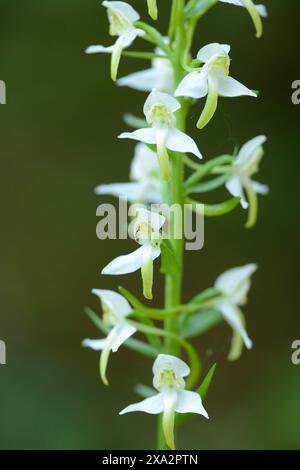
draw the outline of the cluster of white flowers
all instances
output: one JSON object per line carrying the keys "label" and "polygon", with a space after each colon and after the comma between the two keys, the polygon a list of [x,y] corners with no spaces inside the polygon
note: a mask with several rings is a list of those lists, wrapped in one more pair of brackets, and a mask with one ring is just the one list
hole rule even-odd
{"label": "cluster of white flowers", "polygon": [[[176,115],[186,103],[206,97],[206,103],[197,124],[200,129],[208,124],[216,112],[219,97],[257,96],[257,94],[230,76],[230,45],[214,43],[201,47],[195,59],[176,84],[173,65],[163,45],[172,48],[169,38],[161,36],[162,44],[156,44],[152,57],[152,68],[117,79],[119,65],[124,49],[128,48],[138,36],[147,40],[148,32],[139,21],[140,16],[129,4],[119,1],[104,1],[103,6],[107,8],[111,36],[117,36],[117,40],[113,46],[106,47],[99,45],[89,47],[86,53],[111,53],[111,77],[119,85],[150,93],[144,104],[145,125],[131,132],[125,132],[119,135],[119,139],[131,139],[139,142],[136,146],[130,172],[130,182],[107,184],[102,184],[95,189],[97,195],[111,195],[126,198],[132,203],[164,203],[164,190],[172,179],[172,169],[169,153],[192,154],[202,160],[202,155],[196,143],[188,134],[177,128]],[[199,393],[185,389],[185,379],[190,373],[190,368],[179,358],[169,354],[159,353],[153,365],[153,385],[158,393],[124,409],[120,414],[138,411],[154,414],[163,414],[162,424],[165,438],[169,448],[174,449],[174,423],[175,413],[196,413],[208,418]],[[141,270],[144,297],[152,300],[153,272],[153,262],[161,256],[162,230],[166,220],[164,216],[144,208],[138,208],[133,226],[133,237],[140,246],[133,253],[117,257],[102,270],[103,275],[123,275]],[[251,283],[251,277],[258,267],[254,263],[244,266],[228,270],[216,279],[214,288],[218,294],[211,300],[210,307],[219,312],[234,331],[234,340],[230,355],[233,360],[240,356],[241,342],[249,349],[253,346],[245,327],[245,319],[240,308],[245,304]],[[224,184],[231,195],[239,200],[242,207],[251,211],[247,226],[252,226],[256,220],[257,204],[256,195],[268,193],[268,187],[252,180],[252,176],[256,173],[263,154],[263,146],[267,137],[258,136],[243,145],[237,155],[232,156],[232,163],[214,168],[213,174],[225,175]],[[138,331],[137,324],[133,320],[136,307],[131,305],[125,297],[113,291],[93,289],[93,293],[99,297],[103,311],[103,324],[108,330],[107,338],[97,340],[85,339],[83,345],[101,353],[100,372],[103,383],[108,384],[106,372],[110,351],[115,352]],[[251,0],[219,0],[223,2],[245,7],[249,12],[256,28],[258,38],[262,33],[262,17],[266,16],[266,8],[261,5],[254,5]],[[147,0],[149,14],[155,21],[158,17],[157,0]],[[193,165],[203,167],[195,161]]]}

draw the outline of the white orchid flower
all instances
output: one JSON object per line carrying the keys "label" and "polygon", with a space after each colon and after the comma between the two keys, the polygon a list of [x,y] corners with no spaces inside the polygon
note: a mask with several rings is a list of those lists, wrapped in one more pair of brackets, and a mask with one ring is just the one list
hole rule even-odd
{"label": "white orchid flower", "polygon": [[120,346],[130,337],[136,332],[136,328],[130,325],[126,320],[127,316],[132,312],[132,308],[123,296],[113,291],[93,289],[92,293],[98,296],[101,302],[103,311],[103,320],[106,325],[112,328],[106,338],[97,340],[85,339],[82,343],[83,347],[88,347],[96,351],[101,351],[100,362],[100,374],[104,384],[108,385],[108,381],[106,375],[106,371],[110,352],[117,352]]}
{"label": "white orchid flower", "polygon": [[[174,90],[174,76],[173,69],[171,65],[169,60],[164,58],[154,58],[152,61],[152,67],[148,69],[131,74],[118,80],[117,83],[120,86],[125,86],[141,91],[147,91],[151,92],[154,88],[162,92],[173,94]],[[154,51],[158,54],[164,54],[159,48]]]}
{"label": "white orchid flower", "polygon": [[[240,197],[242,208],[247,209],[250,203],[248,223],[247,221],[247,228],[249,228],[255,224],[257,216],[257,194],[267,195],[269,191],[268,186],[262,184],[252,180],[251,178],[258,170],[260,162],[264,154],[263,145],[267,139],[265,136],[258,136],[246,143],[240,150],[232,166],[232,175],[226,184],[227,190],[235,197]],[[248,203],[244,193],[244,187],[249,201]]]}
{"label": "white orchid flower", "polygon": [[126,132],[121,134],[118,138],[127,138],[140,141],[149,144],[157,145],[157,150],[158,158],[163,178],[167,181],[169,178],[169,159],[167,149],[172,151],[185,153],[188,152],[195,154],[198,158],[202,158],[201,154],[194,140],[184,133],[175,128],[176,119],[174,114],[181,106],[179,102],[172,96],[168,94],[159,92],[158,90],[153,90],[148,97],[144,106],[144,113],[148,123],[152,127],[148,128],[139,129],[131,133]]}
{"label": "white orchid flower", "polygon": [[159,393],[138,403],[130,405],[121,411],[120,415],[131,412],[141,411],[151,414],[158,414],[163,413],[163,428],[166,441],[169,447],[173,450],[175,449],[174,436],[174,427],[175,413],[194,413],[199,414],[208,419],[208,415],[202,403],[200,395],[195,392],[185,390],[185,383],[184,378],[190,374],[190,370],[186,363],[179,358],[169,355],[160,354],[155,361],[153,367],[153,386],[157,389]]}
{"label": "white orchid flower", "polygon": [[124,198],[131,202],[149,203],[158,204],[162,203],[162,188],[159,167],[156,154],[145,144],[139,143],[135,149],[135,154],[131,165],[130,178],[133,182],[125,183],[117,183],[100,185],[95,188],[95,193],[98,195],[112,195],[118,197]]}
{"label": "white orchid flower", "polygon": [[227,97],[248,96],[257,97],[255,93],[233,78],[229,76],[230,56],[229,58],[230,46],[225,44],[213,43],[202,47],[197,54],[197,58],[204,64],[200,70],[192,72],[185,76],[179,85],[174,96],[183,96],[197,99],[207,96],[206,104],[196,126],[201,129],[205,127],[213,117],[217,107],[219,96]]}
{"label": "white orchid flower", "polygon": [[137,217],[134,222],[133,227],[133,234],[136,242],[142,246],[135,251],[127,255],[118,257],[110,263],[102,270],[102,274],[109,275],[119,275],[132,273],[141,269],[143,284],[143,291],[145,298],[152,299],[153,273],[153,261],[159,257],[161,253],[160,245],[161,241],[161,235],[160,231],[166,221],[165,217],[157,213],[149,211],[143,208],[137,208]]}
{"label": "white orchid flower", "polygon": [[152,19],[157,20],[158,16],[157,0],[147,0],[148,10],[149,14]]}
{"label": "white orchid flower", "polygon": [[134,22],[138,21],[140,18],[139,14],[127,3],[119,1],[105,1],[101,4],[107,8],[110,27],[110,36],[118,36],[118,38],[114,45],[107,47],[100,45],[92,45],[86,49],[86,53],[112,53],[111,64],[111,78],[115,81],[117,77],[118,69],[122,51],[133,43],[137,36],[143,36],[144,32],[140,29],[134,27]]}
{"label": "white orchid flower", "polygon": [[229,360],[236,360],[240,356],[242,348],[242,341],[243,341],[247,349],[251,349],[253,344],[246,331],[244,316],[239,307],[244,305],[247,301],[247,295],[251,286],[251,277],[257,269],[257,264],[248,264],[248,265],[231,269],[225,272],[216,279],[215,288],[221,291],[223,295],[223,299],[219,301],[214,306],[222,315],[235,332],[231,350],[229,356]]}
{"label": "white orchid flower", "polygon": [[267,17],[267,11],[265,6],[263,5],[255,5],[252,0],[219,0],[222,2],[244,7],[247,9],[253,21],[256,30],[256,34],[258,38],[262,36],[263,30],[263,26],[262,22],[261,17]]}

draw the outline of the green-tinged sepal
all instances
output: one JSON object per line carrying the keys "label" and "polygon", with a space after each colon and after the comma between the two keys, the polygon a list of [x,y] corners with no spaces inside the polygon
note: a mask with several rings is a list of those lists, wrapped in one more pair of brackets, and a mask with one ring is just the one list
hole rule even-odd
{"label": "green-tinged sepal", "polygon": [[259,38],[262,36],[263,32],[263,23],[260,15],[255,5],[252,0],[240,0],[243,5],[248,11],[251,17],[255,27],[256,31],[256,37]]}
{"label": "green-tinged sepal", "polygon": [[157,20],[158,16],[157,0],[147,0],[148,8],[148,12],[150,16],[153,20]]}

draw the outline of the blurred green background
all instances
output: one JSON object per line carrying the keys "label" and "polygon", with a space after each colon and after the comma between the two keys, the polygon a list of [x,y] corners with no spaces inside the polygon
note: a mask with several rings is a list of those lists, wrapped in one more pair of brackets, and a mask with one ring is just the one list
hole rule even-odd
{"label": "blurred green background", "polygon": [[[98,374],[98,354],[80,347],[83,337],[97,337],[98,333],[82,311],[87,304],[100,311],[97,299],[89,293],[92,287],[115,289],[120,283],[140,296],[139,273],[118,279],[99,276],[100,269],[114,257],[129,250],[133,242],[98,241],[95,234],[97,204],[110,199],[93,196],[93,188],[101,182],[126,181],[133,148],[131,141],[118,141],[115,136],[125,128],[121,116],[127,111],[139,114],[145,95],[132,90],[116,88],[109,79],[109,57],[102,55],[86,56],[83,51],[89,44],[110,44],[105,11],[97,0],[2,0],[0,8],[0,47],[1,79],[7,83],[7,106],[0,106],[1,132],[1,197],[2,209],[0,338],[7,342],[7,365],[0,368],[0,449],[108,449],[155,448],[156,418],[137,413],[119,418],[118,410],[138,399],[132,389],[137,382],[151,384],[151,362],[124,349],[111,358],[109,372],[111,387],[105,388],[100,382]],[[248,14],[242,9],[220,4],[207,14],[196,36],[196,48],[210,42],[223,42],[232,44],[232,75],[261,93],[258,101],[246,98],[221,100],[216,119],[200,134],[193,128],[200,106],[193,108],[190,129],[207,158],[232,150],[233,146],[264,132],[269,139],[258,180],[271,185],[270,197],[260,199],[260,219],[255,230],[246,231],[243,226],[247,214],[240,209],[225,218],[206,221],[206,247],[200,253],[187,253],[184,294],[185,300],[213,283],[218,274],[231,267],[255,261],[260,265],[245,312],[255,348],[234,365],[225,361],[232,333],[225,324],[197,342],[206,371],[215,360],[219,366],[206,405],[211,418],[209,422],[199,417],[181,431],[179,447],[203,449],[292,449],[300,447],[300,368],[291,364],[291,342],[300,338],[300,325],[298,305],[299,199],[299,122],[300,108],[291,104],[291,82],[300,78],[298,50],[300,3],[295,0],[265,0],[269,12],[263,39],[257,42]],[[121,76],[148,65],[124,58],[120,70]],[[170,1],[159,0],[162,32]],[[156,277],[155,288],[157,304],[162,302],[162,277]],[[131,1],[145,15],[146,1]],[[213,196],[217,203],[227,198],[225,190]]]}

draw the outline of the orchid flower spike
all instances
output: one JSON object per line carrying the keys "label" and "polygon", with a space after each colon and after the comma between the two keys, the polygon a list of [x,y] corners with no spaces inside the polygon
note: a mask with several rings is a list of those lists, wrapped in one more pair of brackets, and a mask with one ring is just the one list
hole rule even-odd
{"label": "orchid flower spike", "polygon": [[138,403],[130,405],[121,411],[120,415],[131,412],[139,411],[151,414],[158,414],[163,413],[163,429],[167,445],[173,450],[175,449],[174,434],[175,413],[194,413],[199,414],[208,419],[208,415],[203,405],[199,394],[192,391],[186,391],[184,378],[190,374],[190,370],[186,363],[179,358],[169,355],[160,354],[155,361],[153,367],[153,385],[159,393]]}
{"label": "orchid flower spike", "polygon": [[[242,207],[246,210],[249,206],[249,214],[246,226],[248,229],[255,225],[257,218],[258,203],[257,198],[257,194],[267,195],[269,191],[268,186],[262,184],[252,180],[251,177],[258,172],[260,162],[264,154],[263,145],[267,139],[265,136],[258,136],[246,143],[240,150],[232,166],[231,175],[230,179],[226,182],[226,187],[232,196],[236,197],[240,197]],[[248,198],[248,202],[244,193],[244,187]]]}
{"label": "orchid flower spike", "polygon": [[152,19],[157,20],[158,16],[157,0],[147,0],[148,10],[149,14]]}
{"label": "orchid flower spike", "polygon": [[198,128],[202,129],[208,124],[214,115],[217,108],[218,100],[219,96],[227,97],[248,96],[257,97],[255,93],[236,80],[229,76],[230,56],[229,58],[230,46],[225,44],[213,43],[202,47],[197,54],[197,58],[204,63],[200,71],[194,71],[185,76],[179,85],[174,96],[184,96],[198,99],[207,96],[206,104],[197,124]]}
{"label": "orchid flower spike", "polygon": [[139,129],[131,133],[126,132],[121,134],[118,138],[127,138],[140,141],[149,144],[157,145],[157,150],[158,158],[162,174],[164,180],[168,182],[169,176],[169,158],[167,150],[183,153],[189,152],[195,154],[198,158],[202,158],[201,154],[194,140],[184,133],[175,128],[176,119],[174,114],[181,106],[179,102],[172,96],[168,94],[159,92],[158,90],[153,90],[148,97],[144,106],[144,113],[148,123],[152,127],[148,128]]}
{"label": "orchid flower spike", "polygon": [[119,37],[113,46],[105,47],[101,45],[92,45],[86,49],[86,53],[112,53],[111,64],[111,76],[112,80],[116,81],[120,59],[123,49],[127,48],[133,43],[137,36],[143,36],[144,32],[134,26],[134,22],[138,21],[140,18],[139,14],[127,3],[119,1],[105,1],[101,4],[107,8],[110,27],[110,35]]}
{"label": "orchid flower spike", "polygon": [[244,305],[247,301],[247,295],[251,286],[251,277],[257,269],[257,264],[248,264],[248,265],[231,269],[225,272],[216,279],[215,288],[221,291],[223,295],[222,299],[215,304],[214,308],[219,311],[234,331],[234,335],[230,352],[228,358],[232,361],[237,360],[241,354],[243,341],[247,349],[251,349],[253,344],[248,335],[245,328],[245,321],[244,316],[239,307]]}
{"label": "orchid flower spike", "polygon": [[103,311],[103,318],[104,324],[112,328],[106,338],[97,340],[85,339],[82,343],[83,347],[88,347],[96,351],[101,351],[100,360],[100,375],[105,385],[108,385],[108,381],[106,375],[106,371],[110,352],[116,352],[123,343],[136,332],[136,328],[130,325],[126,320],[127,316],[132,312],[132,308],[123,296],[115,292],[108,290],[103,290],[93,289],[92,293],[98,296],[102,305]]}
{"label": "orchid flower spike", "polygon": [[[146,91],[151,92],[154,88],[162,92],[173,94],[174,90],[174,76],[173,69],[168,58],[158,58],[152,59],[152,68],[133,73],[125,77],[119,79],[116,83],[120,86],[126,86],[141,91]],[[155,49],[155,53],[162,55],[165,55],[159,48]]]}
{"label": "orchid flower spike", "polygon": [[162,187],[159,167],[156,154],[144,144],[140,143],[136,145],[134,158],[131,164],[130,178],[133,182],[125,183],[117,183],[100,185],[95,188],[95,193],[98,195],[111,195],[127,199],[129,202],[138,203],[160,204],[163,200],[162,195]]}
{"label": "orchid flower spike", "polygon": [[143,293],[146,299],[152,299],[153,275],[153,261],[159,257],[161,253],[160,245],[161,243],[161,230],[166,220],[165,217],[155,212],[149,211],[143,208],[137,208],[137,217],[134,222],[133,227],[134,240],[142,246],[128,255],[118,257],[110,263],[102,270],[102,274],[109,275],[119,275],[133,273],[141,269],[143,284]]}
{"label": "orchid flower spike", "polygon": [[247,9],[253,21],[256,31],[256,35],[259,39],[262,36],[263,32],[263,26],[262,22],[261,17],[267,17],[267,11],[265,6],[263,5],[255,5],[252,0],[219,0],[222,2],[244,7]]}

